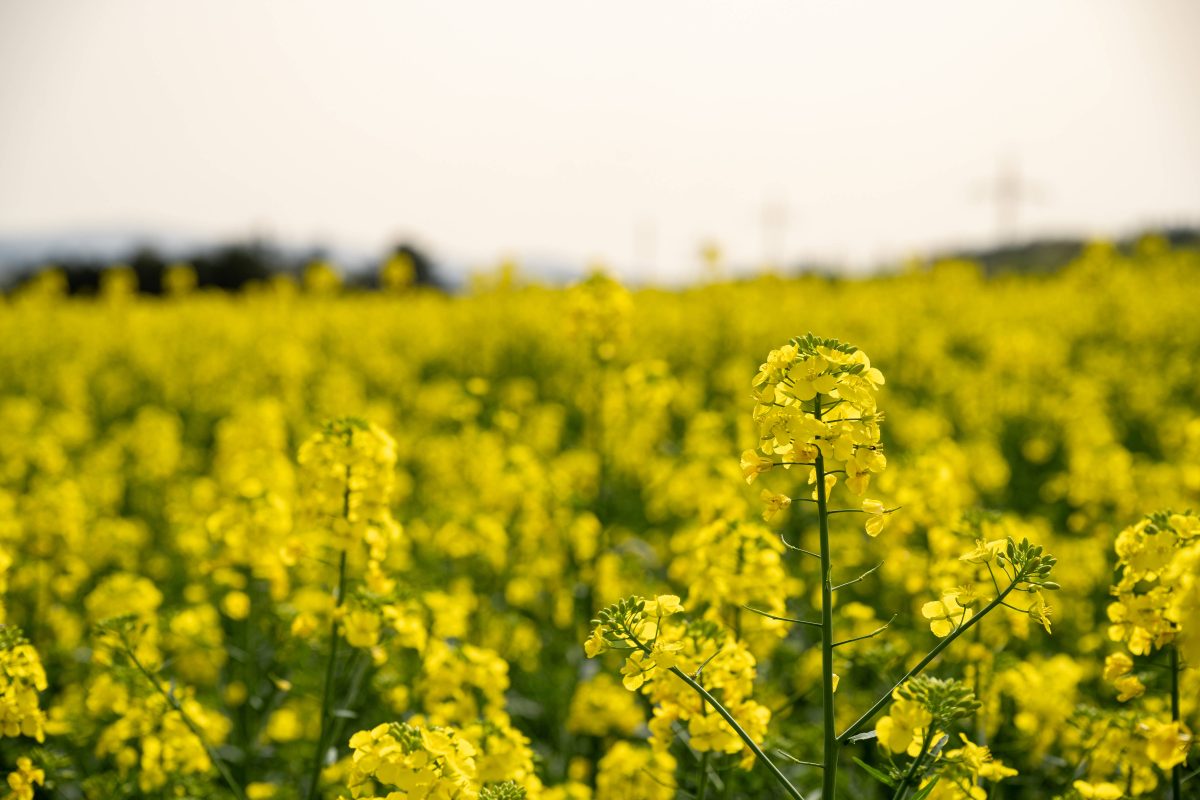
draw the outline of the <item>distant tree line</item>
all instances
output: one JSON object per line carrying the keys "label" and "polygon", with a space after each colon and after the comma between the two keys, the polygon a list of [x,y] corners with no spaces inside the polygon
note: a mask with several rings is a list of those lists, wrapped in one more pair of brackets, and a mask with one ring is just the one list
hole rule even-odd
{"label": "distant tree line", "polygon": [[[216,246],[176,256],[148,246],[137,247],[125,258],[72,256],[14,271],[1,286],[0,290],[15,291],[53,267],[60,290],[73,295],[99,295],[106,274],[120,266],[125,274],[120,276],[131,285],[136,277],[136,291],[151,295],[170,294],[177,285],[179,266],[186,266],[188,288],[211,289],[236,292],[286,275],[319,292],[338,286],[359,290],[397,289],[412,286],[446,290],[450,288],[427,253],[411,243],[397,244],[374,264],[343,271],[319,249],[305,253],[289,252],[262,240]],[[979,264],[987,276],[1008,273],[1046,273],[1056,271],[1077,258],[1089,243],[1079,238],[1040,239],[986,248],[948,251],[923,260],[932,263],[946,259],[968,260]],[[1174,227],[1149,232],[1174,248],[1200,248],[1200,227]],[[840,264],[796,264],[790,272],[826,275],[837,280],[843,274]],[[1131,250],[1146,234],[1138,234],[1115,242],[1123,250]]]}
{"label": "distant tree line", "polygon": [[[47,269],[54,268],[65,278],[67,293],[74,295],[99,294],[103,273],[118,266],[129,268],[136,277],[138,292],[157,296],[168,292],[168,286],[164,279],[172,268],[182,264],[191,268],[195,278],[195,287],[238,292],[253,284],[266,282],[276,276],[287,275],[300,280],[314,264],[328,264],[325,254],[320,251],[304,254],[288,253],[266,242],[254,241],[222,245],[175,256],[168,255],[153,247],[140,246],[124,258],[70,257],[17,270],[7,282],[7,290],[18,289]],[[442,289],[446,288],[432,259],[424,251],[409,243],[401,243],[392,248],[374,268],[349,271],[340,275],[342,285],[363,290],[378,289],[387,278],[389,265],[403,264],[405,274],[402,279],[409,285]]]}

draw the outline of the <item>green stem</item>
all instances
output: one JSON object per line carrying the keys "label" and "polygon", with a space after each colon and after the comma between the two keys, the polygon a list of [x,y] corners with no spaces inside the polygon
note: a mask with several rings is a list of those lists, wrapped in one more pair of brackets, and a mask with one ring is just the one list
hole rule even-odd
{"label": "green stem", "polygon": [[932,725],[927,729],[923,740],[920,752],[911,764],[909,769],[898,786],[893,796],[893,800],[901,800],[907,792],[907,788],[919,769],[920,765],[928,751],[931,740],[934,733],[934,727]]}
{"label": "green stem", "polygon": [[241,571],[246,584],[247,594],[251,596],[250,615],[236,623],[242,657],[236,668],[246,694],[237,708],[238,721],[237,730],[238,745],[242,752],[242,759],[238,766],[238,776],[240,781],[246,783],[250,766],[251,746],[249,734],[250,721],[249,716],[250,709],[249,700],[256,687],[249,677],[250,661],[250,628],[257,603],[250,594],[253,578],[244,566]]}
{"label": "green stem", "polygon": [[[1181,719],[1181,710],[1179,680],[1180,671],[1178,651],[1176,646],[1173,644],[1169,646],[1169,663],[1171,674],[1171,709],[1173,722],[1179,723]],[[1172,800],[1182,800],[1182,764],[1177,764],[1172,769]]]}
{"label": "green stem", "polygon": [[1004,599],[1014,588],[1023,576],[1019,574],[1014,581],[976,615],[967,621],[939,643],[915,666],[911,669],[877,700],[875,704],[837,737],[837,741],[844,743],[864,726],[890,701],[893,692],[911,678],[918,674],[955,640],[981,620],[984,616],[1003,603]]}
{"label": "green stem", "polygon": [[[829,512],[825,481],[824,455],[819,450],[815,462],[821,568],[821,589],[822,703],[824,738],[822,766],[822,800],[835,800],[837,764],[839,751],[836,730],[834,699],[833,657],[834,645],[832,609],[832,570],[828,528]],[[821,419],[821,395],[817,394],[814,400],[814,415],[817,420]]]}
{"label": "green stem", "polygon": [[217,754],[201,731],[174,696],[164,688],[154,675],[143,665],[137,657],[133,647],[122,636],[122,642],[127,655],[136,668],[144,675],[175,711],[179,713],[186,726],[199,741],[227,785],[238,800],[247,800],[244,792],[227,767]]}
{"label": "green stem", "polygon": [[700,763],[701,776],[697,796],[697,800],[706,800],[707,793],[709,782],[709,777],[708,772],[709,768],[710,752],[706,751],[702,755]]}
{"label": "green stem", "polygon": [[[337,614],[344,600],[345,592],[347,552],[342,548],[339,556],[338,579],[335,590],[333,610],[331,614],[330,631],[330,650],[326,668],[322,699],[320,725],[306,798],[312,800],[317,796],[322,762],[325,756],[330,732],[331,707],[334,687],[337,658],[340,642]],[[348,522],[350,518],[351,480],[351,466],[345,465],[342,517]]]}
{"label": "green stem", "polygon": [[[357,706],[363,683],[372,664],[370,654],[361,654],[357,666],[352,670],[348,688],[342,708],[350,709]],[[344,732],[349,719],[340,717],[335,721],[332,731],[331,741],[338,741]]]}
{"label": "green stem", "polygon": [[306,796],[307,800],[312,800],[317,796],[321,767],[325,754],[331,718],[331,709],[337,657],[340,641],[337,624],[337,611],[343,603],[344,594],[347,554],[343,549],[339,559],[339,574],[335,597],[335,602],[330,627],[331,644],[326,667],[322,700],[320,727],[310,775],[310,780]]}
{"label": "green stem", "polygon": [[[986,702],[982,702],[984,698],[983,675],[983,667],[981,662],[975,662],[974,667],[974,694],[981,702],[974,715],[975,731],[976,742],[983,746],[987,746],[987,734],[985,720]],[[981,643],[981,629],[976,627],[974,638],[976,645]],[[974,785],[982,785],[983,779],[977,777]]]}
{"label": "green stem", "polygon": [[805,800],[782,772],[767,756],[724,707],[702,686],[695,680],[677,667],[671,667],[669,671],[684,682],[695,691],[717,712],[742,740],[755,755],[768,769],[790,797],[796,800]]}

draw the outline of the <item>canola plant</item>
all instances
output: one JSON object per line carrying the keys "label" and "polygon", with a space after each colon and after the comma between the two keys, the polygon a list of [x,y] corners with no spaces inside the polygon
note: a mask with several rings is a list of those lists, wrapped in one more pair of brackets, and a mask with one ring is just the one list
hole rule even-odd
{"label": "canola plant", "polygon": [[1200,797],[1192,735],[1200,687],[1200,350],[1195,291],[1200,255],[1147,239],[1129,254],[1098,244],[1053,275],[988,277],[961,261],[864,280],[762,277],[677,291],[627,289],[600,274],[564,290],[498,281],[457,298],[413,289],[396,279],[380,294],[342,292],[326,267],[302,289],[282,280],[236,296],[198,291],[184,266],[171,270],[168,299],[136,296],[128,272],[112,271],[99,298],[66,298],[51,272],[0,304],[0,764],[8,798],[116,798],[600,800],[845,797],[937,800]]}

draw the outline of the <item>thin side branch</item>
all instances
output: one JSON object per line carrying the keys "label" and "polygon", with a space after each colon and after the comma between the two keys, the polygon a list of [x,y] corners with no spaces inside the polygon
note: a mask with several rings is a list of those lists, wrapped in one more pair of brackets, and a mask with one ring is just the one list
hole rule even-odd
{"label": "thin side branch", "polygon": [[[828,511],[827,514],[852,513],[875,513],[873,512],[868,512],[860,508],[849,508],[847,509],[833,509]],[[889,509],[884,509],[880,514],[890,514],[900,510],[901,506],[897,506]]]}
{"label": "thin side branch", "polygon": [[780,749],[776,749],[774,752],[778,755],[783,757],[794,763],[823,769],[823,765],[819,763],[799,759]]}
{"label": "thin side branch", "polygon": [[791,544],[786,539],[782,533],[780,535],[780,539],[784,546],[790,549],[815,558],[820,559],[820,554],[807,550]]}
{"label": "thin side branch", "polygon": [[897,615],[894,614],[890,620],[875,630],[867,634],[849,639],[833,643],[832,647],[837,647],[854,642],[871,638],[881,633],[888,628],[895,619]]}
{"label": "thin side branch", "polygon": [[774,620],[821,628],[821,623],[817,622],[792,618],[777,616],[756,608],[746,605],[740,606],[749,611]]}
{"label": "thin side branch", "polygon": [[886,562],[882,561],[870,568],[856,578],[846,582],[833,586],[831,590],[835,591],[863,580],[871,574],[882,567]]}
{"label": "thin side branch", "polygon": [[703,662],[692,674],[692,678],[699,680],[703,671],[716,656],[720,654],[721,649],[718,649]]}

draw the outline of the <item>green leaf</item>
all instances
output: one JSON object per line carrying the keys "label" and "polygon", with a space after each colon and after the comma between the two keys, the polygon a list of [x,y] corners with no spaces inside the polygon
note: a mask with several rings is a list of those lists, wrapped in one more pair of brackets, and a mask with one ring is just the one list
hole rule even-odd
{"label": "green leaf", "polygon": [[895,781],[886,774],[867,764],[858,757],[854,757],[853,760],[872,777],[890,788],[895,788]]}

